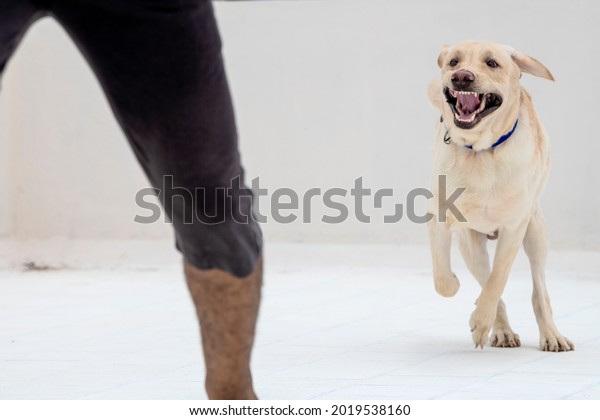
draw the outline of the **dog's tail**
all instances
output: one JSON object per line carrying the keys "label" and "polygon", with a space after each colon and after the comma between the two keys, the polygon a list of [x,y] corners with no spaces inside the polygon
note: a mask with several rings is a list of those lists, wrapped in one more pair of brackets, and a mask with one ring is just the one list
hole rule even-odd
{"label": "dog's tail", "polygon": [[431,82],[428,87],[428,94],[430,102],[433,107],[440,112],[442,113],[444,100],[441,81],[436,79]]}

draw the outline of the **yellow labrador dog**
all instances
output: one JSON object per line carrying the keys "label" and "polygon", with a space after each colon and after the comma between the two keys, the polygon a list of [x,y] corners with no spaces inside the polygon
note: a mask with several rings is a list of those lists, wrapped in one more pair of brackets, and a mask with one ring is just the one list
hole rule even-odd
{"label": "yellow labrador dog", "polygon": [[[574,344],[560,333],[554,324],[544,273],[548,249],[547,230],[539,201],[549,173],[550,155],[548,140],[529,95],[519,84],[523,72],[554,81],[549,70],[540,62],[509,47],[490,42],[469,41],[453,46],[444,46],[438,60],[443,78],[432,82],[429,88],[430,101],[442,114],[437,129],[435,146],[434,175],[446,183],[434,182],[431,213],[435,216],[429,223],[435,290],[445,298],[455,295],[459,287],[459,281],[451,269],[450,252],[452,232],[457,232],[460,250],[470,271],[482,287],[470,325],[475,346],[483,348],[488,341],[491,330],[491,345],[498,347],[519,347],[520,340],[509,324],[504,303],[501,298],[513,262],[522,242],[530,262],[533,280],[533,306],[540,332],[540,346],[543,351],[574,351]],[[440,183],[449,191],[464,190],[455,203],[456,212],[438,210],[443,199]],[[497,239],[496,253],[491,268],[487,249],[487,239]]]}

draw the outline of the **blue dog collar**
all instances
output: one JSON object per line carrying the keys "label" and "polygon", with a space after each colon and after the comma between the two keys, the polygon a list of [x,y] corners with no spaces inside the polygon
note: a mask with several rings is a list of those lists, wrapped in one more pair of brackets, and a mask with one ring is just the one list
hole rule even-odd
{"label": "blue dog collar", "polygon": [[[493,149],[497,147],[509,139],[512,135],[516,129],[519,121],[518,118],[510,131],[502,136],[488,149],[487,150]],[[446,131],[446,135],[444,137],[444,143],[449,144],[451,139],[450,139],[448,131]],[[469,145],[465,146],[465,147],[472,150],[474,148],[473,147]],[[443,116],[440,117],[440,122],[443,123]]]}

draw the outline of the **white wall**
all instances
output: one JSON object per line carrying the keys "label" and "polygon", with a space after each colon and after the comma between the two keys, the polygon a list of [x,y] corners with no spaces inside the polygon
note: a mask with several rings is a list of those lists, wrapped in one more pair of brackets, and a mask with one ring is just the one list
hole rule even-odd
{"label": "white wall", "polygon": [[[8,129],[8,112],[7,105],[8,99],[6,94],[1,94],[0,97],[0,238],[8,234],[10,224],[9,215],[11,204],[9,200],[9,182],[8,178],[9,174],[8,167],[8,140],[9,136]],[[0,83],[0,92],[2,92],[2,87]]]}
{"label": "white wall", "polygon": [[[597,2],[506,1],[502,2],[363,0],[318,1],[220,2],[216,5],[224,43],[227,65],[237,112],[244,161],[250,179],[260,175],[262,187],[290,187],[301,193],[312,187],[351,187],[355,178],[363,176],[367,188],[395,188],[400,203],[410,189],[429,186],[432,134],[437,115],[426,103],[426,86],[438,73],[436,59],[441,45],[468,39],[489,39],[509,44],[543,61],[556,76],[556,84],[524,75],[523,82],[532,93],[553,144],[554,166],[544,201],[554,247],[600,247],[598,186],[600,145],[595,132],[600,85],[596,74],[600,61],[595,43],[600,36]],[[49,238],[57,235],[78,238],[166,238],[172,236],[166,225],[136,225],[132,220],[137,212],[133,199],[136,191],[147,185],[108,109],[95,79],[59,25],[48,19],[33,26],[5,75],[0,121],[0,147],[8,147],[9,164],[2,162],[2,178],[11,180],[8,192],[0,185],[1,211],[10,214],[9,222],[0,222],[0,230],[21,238]],[[381,221],[382,211],[375,211],[373,224],[361,224],[352,219],[337,227],[319,223],[264,226],[269,240],[381,242],[426,241],[424,227],[412,224],[384,225]]]}

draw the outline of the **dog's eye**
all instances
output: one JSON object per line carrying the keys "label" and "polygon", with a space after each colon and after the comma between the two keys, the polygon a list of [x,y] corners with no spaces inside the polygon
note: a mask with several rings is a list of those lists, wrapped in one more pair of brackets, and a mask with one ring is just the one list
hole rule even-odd
{"label": "dog's eye", "polygon": [[495,68],[499,67],[499,64],[494,60],[491,59],[486,62],[486,65],[487,63],[488,67]]}
{"label": "dog's eye", "polygon": [[453,67],[457,65],[458,64],[458,60],[457,59],[453,59],[449,62],[449,66]]}

